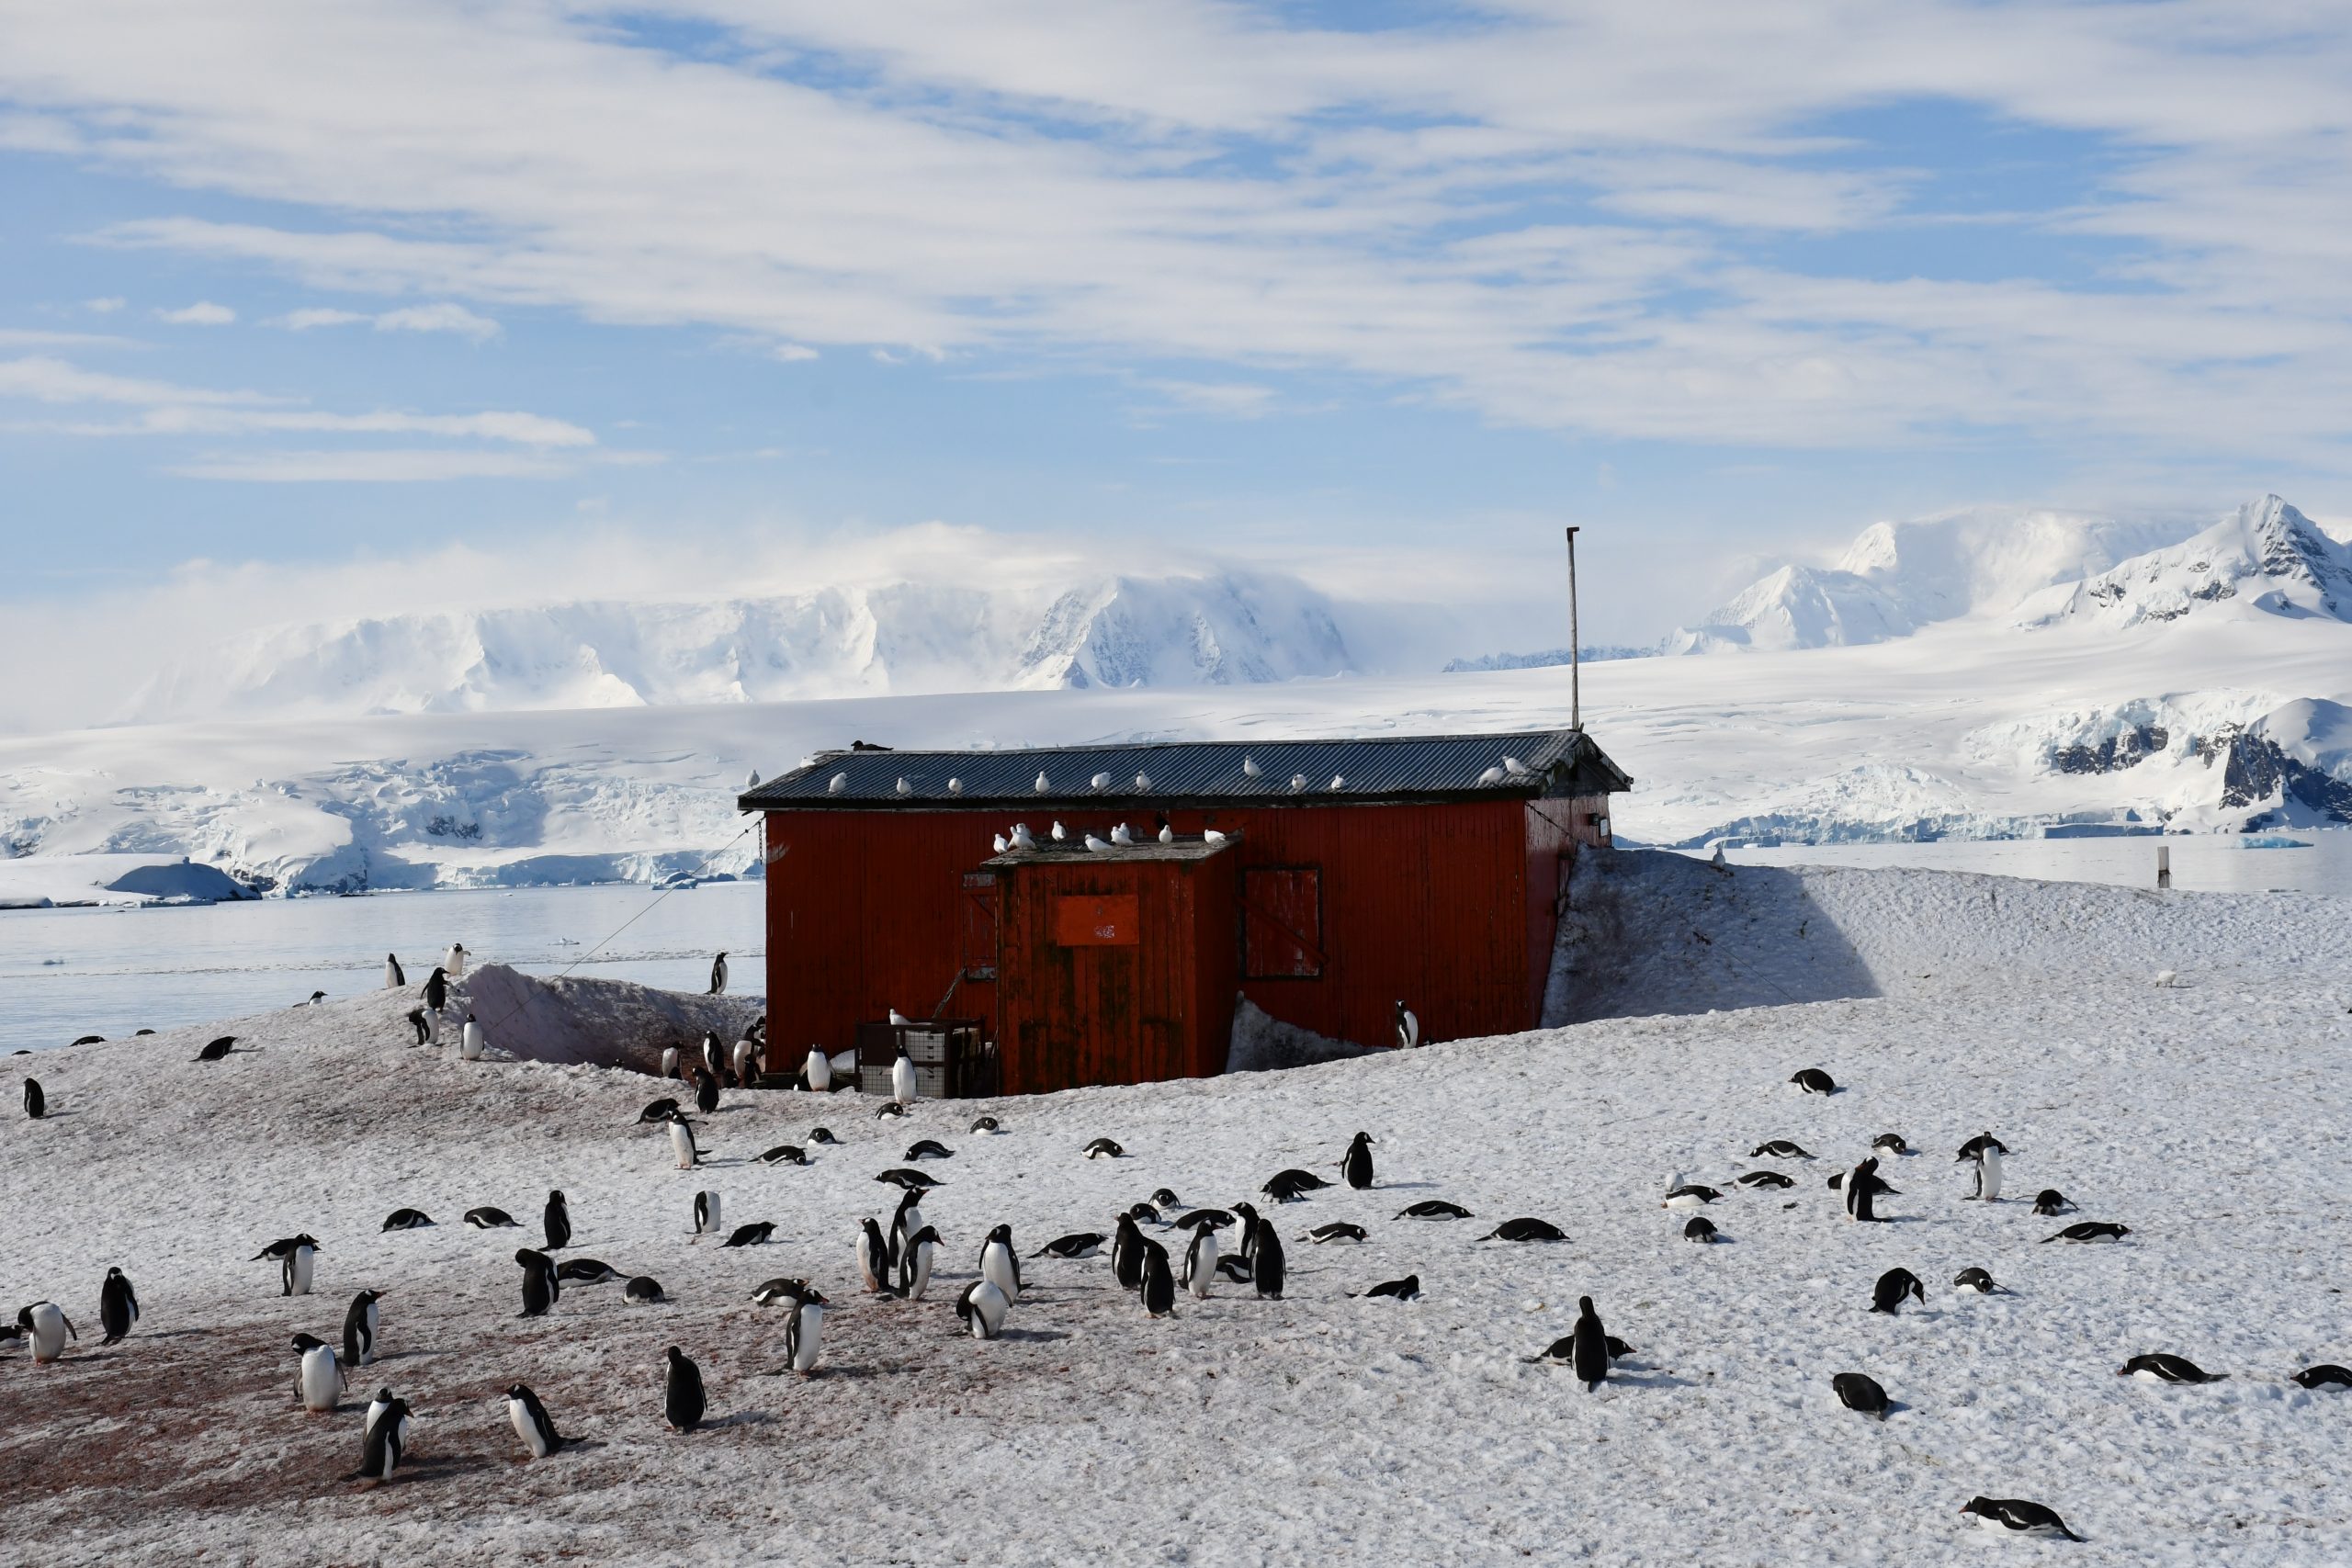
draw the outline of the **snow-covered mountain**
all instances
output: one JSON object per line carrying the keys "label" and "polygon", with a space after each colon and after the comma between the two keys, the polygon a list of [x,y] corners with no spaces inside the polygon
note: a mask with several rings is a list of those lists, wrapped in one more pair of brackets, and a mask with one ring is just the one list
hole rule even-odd
{"label": "snow-covered mountain", "polygon": [[2026,625],[2092,624],[2117,628],[2198,615],[2319,616],[2352,623],[2352,547],[2332,538],[2297,509],[2275,494],[2245,503],[2231,516],[2177,546],[2151,550],[2064,590],[2041,596],[2023,617]]}
{"label": "snow-covered mountain", "polygon": [[1291,577],[1228,571],[1202,576],[1102,576],[1066,586],[993,588],[911,581],[703,601],[599,600],[435,612],[274,626],[252,631],[158,674],[130,705],[134,723],[210,716],[324,716],[652,706],[979,690],[1247,684],[1350,672],[1357,667],[1327,597]]}

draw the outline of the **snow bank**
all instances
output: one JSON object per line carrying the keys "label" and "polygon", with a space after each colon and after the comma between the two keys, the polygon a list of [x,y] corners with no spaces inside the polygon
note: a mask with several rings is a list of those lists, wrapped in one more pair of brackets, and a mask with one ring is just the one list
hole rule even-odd
{"label": "snow bank", "polygon": [[1348,1059],[1373,1054],[1377,1049],[1329,1038],[1273,1018],[1244,997],[1238,1003],[1225,1071],[1233,1073],[1275,1070]]}
{"label": "snow bank", "polygon": [[182,857],[133,853],[95,853],[0,858],[0,908],[101,904],[137,905],[165,898],[197,901],[231,901],[256,897],[252,891],[213,866],[189,863]]}
{"label": "snow bank", "polygon": [[539,977],[495,963],[471,969],[464,981],[464,1008],[452,1010],[459,1019],[468,1008],[482,1021],[492,1045],[517,1059],[553,1064],[601,1066],[657,1074],[664,1046],[680,1045],[690,1060],[705,1031],[716,1032],[729,1046],[765,1009],[757,996],[709,997],[662,990],[632,983],[571,976]]}

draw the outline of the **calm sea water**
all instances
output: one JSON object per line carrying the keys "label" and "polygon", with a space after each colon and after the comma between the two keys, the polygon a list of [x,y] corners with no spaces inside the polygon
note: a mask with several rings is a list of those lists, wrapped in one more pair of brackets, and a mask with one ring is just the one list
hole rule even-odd
{"label": "calm sea water", "polygon": [[[755,992],[761,987],[764,937],[760,883],[718,884],[665,895],[637,886],[600,886],[276,900],[201,908],[0,911],[0,1052],[60,1045],[88,1032],[114,1037],[293,1004],[319,988],[339,997],[380,986],[383,953],[396,951],[419,984],[451,940],[462,941],[479,962],[501,961],[532,973],[575,972],[693,991],[706,987],[711,953],[729,950],[734,991]],[[2297,890],[2352,897],[2352,831],[2296,834],[2310,849],[2243,849],[2236,838],[2087,839],[1804,847],[1730,852],[1736,863],[1907,866],[2153,887],[2157,842],[2170,849],[2176,888],[2238,892]]]}
{"label": "calm sea water", "polygon": [[450,942],[462,941],[475,963],[500,962],[539,975],[564,971],[694,991],[706,989],[713,953],[729,950],[731,991],[757,993],[763,984],[762,883],[714,884],[670,893],[621,886],[280,899],[209,907],[0,911],[0,1053],[60,1045],[92,1032],[110,1038],[290,1005],[321,989],[336,998],[381,987],[384,953],[398,953],[413,985],[421,985]]}

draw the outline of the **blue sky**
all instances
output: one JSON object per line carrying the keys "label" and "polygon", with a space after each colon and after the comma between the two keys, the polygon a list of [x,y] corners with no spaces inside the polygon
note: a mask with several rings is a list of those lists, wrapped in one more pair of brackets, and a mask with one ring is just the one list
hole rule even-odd
{"label": "blue sky", "polygon": [[[0,466],[8,600],[69,605],[220,581],[189,562],[219,563],[260,596],[336,582],[334,609],[397,602],[384,583],[475,596],[719,588],[737,571],[786,581],[800,551],[870,538],[886,570],[896,530],[939,520],[1114,564],[1257,559],[1360,593],[1518,605],[1550,581],[1560,523],[1589,527],[1595,636],[1633,640],[1692,617],[1765,559],[1834,545],[1870,521],[1983,504],[2202,513],[2273,488],[2323,517],[2347,513],[2349,28],[2297,6],[1909,5],[1313,6],[1007,0],[1001,5],[353,3],[276,15],[96,1],[0,8]],[[463,584],[434,577],[457,545],[478,552]],[[555,567],[593,537],[595,570]]]}

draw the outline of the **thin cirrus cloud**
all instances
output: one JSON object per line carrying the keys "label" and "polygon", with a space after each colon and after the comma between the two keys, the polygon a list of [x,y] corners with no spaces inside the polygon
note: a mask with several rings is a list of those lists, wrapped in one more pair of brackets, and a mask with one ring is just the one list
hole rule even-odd
{"label": "thin cirrus cloud", "polygon": [[[2346,464],[2341,409],[2352,396],[2352,275],[2335,213],[2351,209],[2351,38],[2287,6],[2061,6],[1918,0],[1559,6],[1516,0],[1366,32],[1312,27],[1230,0],[1023,0],[982,8],[929,0],[886,7],[729,0],[503,9],[412,0],[262,16],[89,1],[19,16],[0,68],[16,144],[307,212],[284,225],[172,211],[107,227],[101,243],[267,269],[323,289],[568,310],[597,322],[712,327],[821,351],[1085,354],[1206,365],[1209,388],[1303,367],[1515,424],[1623,438],[1786,447],[1908,447],[1992,432]],[[1928,103],[2076,148],[2068,180],[1996,216],[1945,200],[1932,170],[1873,146],[1851,117]],[[2020,243],[1991,265],[1943,269],[1905,236],[1951,218],[1999,224]]]}
{"label": "thin cirrus cloud", "polygon": [[237,319],[237,313],[232,308],[207,300],[200,300],[185,307],[156,310],[156,318],[167,323],[184,325],[215,326],[232,324]]}
{"label": "thin cirrus cloud", "polygon": [[299,332],[349,325],[369,325],[378,333],[449,333],[481,342],[499,335],[503,329],[497,321],[448,301],[428,305],[406,307],[374,313],[331,308],[300,308],[271,320],[267,324]]}

